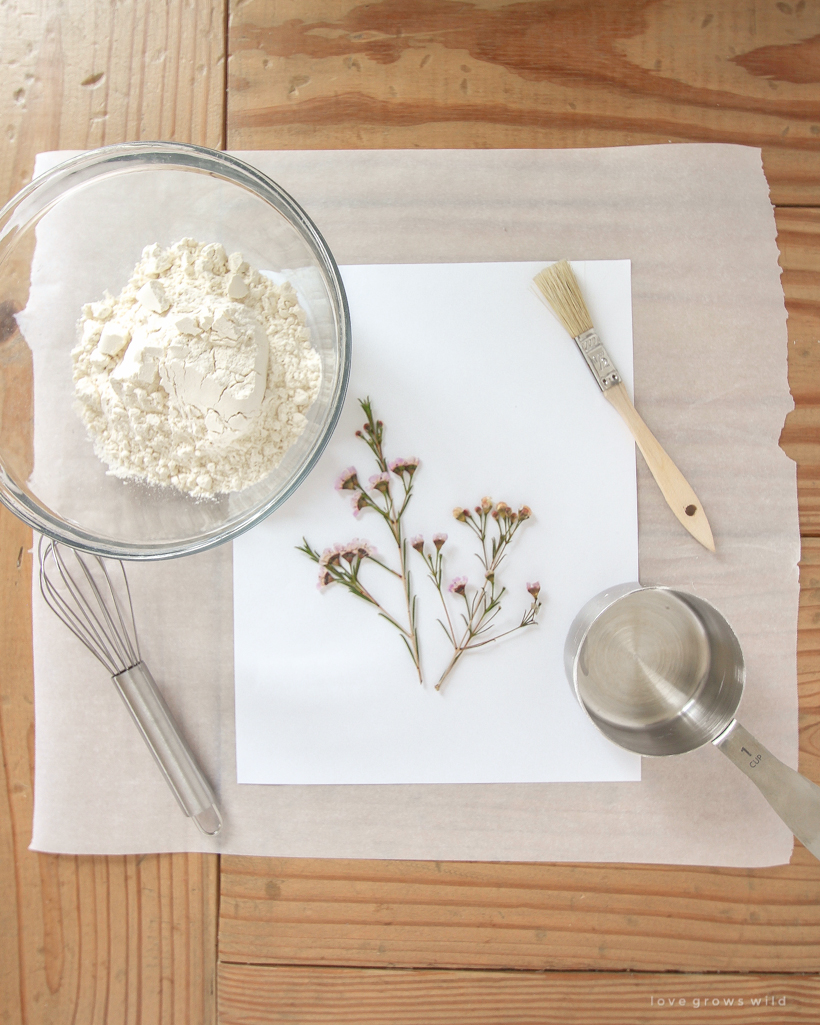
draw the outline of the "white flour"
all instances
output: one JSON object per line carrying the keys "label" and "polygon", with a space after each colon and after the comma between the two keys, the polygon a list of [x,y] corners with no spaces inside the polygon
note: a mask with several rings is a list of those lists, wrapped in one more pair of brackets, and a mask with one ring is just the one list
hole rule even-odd
{"label": "white flour", "polygon": [[79,323],[80,341],[73,352],[75,389],[80,413],[93,439],[96,453],[113,475],[173,486],[196,497],[239,490],[257,482],[275,467],[306,426],[305,413],[318,393],[321,376],[320,358],[310,344],[304,316],[291,285],[276,285],[248,265],[238,252],[228,257],[221,245],[184,239],[169,248],[148,246],[121,295],[85,305]]}

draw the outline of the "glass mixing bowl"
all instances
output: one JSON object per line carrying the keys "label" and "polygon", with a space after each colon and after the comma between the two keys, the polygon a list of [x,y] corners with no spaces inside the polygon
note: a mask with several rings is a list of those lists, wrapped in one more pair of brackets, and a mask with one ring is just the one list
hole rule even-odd
{"label": "glass mixing bowl", "polygon": [[[0,501],[33,528],[74,547],[98,555],[129,559],[165,559],[204,550],[238,536],[280,506],[308,475],[332,433],[344,400],[350,368],[350,320],[338,267],[318,230],[299,205],[270,179],[246,163],[224,153],[179,143],[136,143],[109,147],[76,156],[38,177],[0,212]],[[307,413],[307,427],[279,464],[262,481],[239,492],[195,499],[175,489],[115,478],[98,458],[75,405],[71,351],[77,343],[77,324],[83,304],[121,292],[147,244],[171,245],[184,237],[221,244],[228,254],[239,251],[256,270],[287,276],[295,288],[322,368],[321,391]]]}

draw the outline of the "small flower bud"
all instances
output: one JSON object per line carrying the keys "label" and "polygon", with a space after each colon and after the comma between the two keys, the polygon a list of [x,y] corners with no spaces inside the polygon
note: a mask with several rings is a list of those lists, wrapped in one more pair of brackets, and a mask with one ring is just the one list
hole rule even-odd
{"label": "small flower bud", "polygon": [[518,511],[518,516],[519,520],[523,521],[530,518],[532,515],[532,511],[528,506],[524,505]]}
{"label": "small flower bud", "polygon": [[533,599],[537,600],[538,596],[540,592],[541,586],[539,582],[534,582],[532,583],[527,583],[526,588],[527,590],[533,598]]}
{"label": "small flower bud", "polygon": [[465,522],[470,516],[470,510],[463,508],[455,508],[453,511],[453,515],[457,520],[461,522]]}
{"label": "small flower bud", "polygon": [[484,497],[481,501],[481,512],[486,514],[492,510],[493,504],[492,499],[488,497]]}

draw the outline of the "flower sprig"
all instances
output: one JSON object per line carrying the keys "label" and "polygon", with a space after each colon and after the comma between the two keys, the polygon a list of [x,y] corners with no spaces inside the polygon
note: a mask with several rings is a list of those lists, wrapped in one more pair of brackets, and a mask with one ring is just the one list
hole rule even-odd
{"label": "flower sprig", "polygon": [[[359,402],[367,419],[355,436],[365,442],[374,458],[377,470],[364,486],[356,466],[348,466],[335,481],[336,490],[349,494],[354,516],[359,518],[368,510],[378,515],[387,527],[398,556],[398,569],[381,557],[371,542],[358,538],[318,551],[304,538],[300,550],[319,566],[318,588],[322,590],[339,583],[357,597],[375,608],[380,616],[397,629],[413,661],[419,680],[423,682],[417,622],[417,601],[408,564],[408,549],[414,549],[423,559],[442,606],[445,618],[438,620],[454,651],[435,687],[440,690],[462,655],[536,623],[541,604],[539,583],[526,584],[531,600],[517,625],[492,633],[506,590],[496,577],[518,530],[533,515],[526,504],[516,511],[504,502],[495,503],[486,496],[474,509],[456,508],[452,515],[473,531],[478,542],[482,577],[480,585],[471,586],[466,576],[456,576],[445,586],[445,557],[443,550],[448,539],[446,532],[432,535],[433,550],[427,552],[422,534],[407,539],[403,520],[411,498],[420,460],[416,457],[388,459],[384,449],[384,423],[374,416],[369,398]],[[405,605],[401,615],[389,610],[361,577],[368,567],[377,567],[400,581]]]}
{"label": "flower sprig", "polygon": [[446,592],[463,602],[463,609],[455,620],[451,615],[443,583],[445,558],[442,550],[447,538],[446,534],[433,535],[433,552],[425,551],[423,538],[418,536],[410,543],[424,560],[443,607],[445,619],[439,621],[453,648],[453,655],[436,684],[436,690],[440,689],[464,653],[494,642],[518,630],[535,624],[541,607],[539,582],[527,584],[527,590],[532,599],[518,624],[499,633],[489,635],[501,607],[501,601],[507,590],[497,580],[498,571],[508,552],[509,547],[522,524],[533,515],[526,505],[515,511],[503,501],[495,504],[486,496],[473,510],[459,507],[452,512],[456,520],[468,526],[478,538],[480,550],[477,554],[483,573],[482,584],[471,588],[467,577],[459,576],[450,581]]}
{"label": "flower sprig", "polygon": [[[376,460],[378,472],[370,477],[366,488],[361,482],[356,467],[350,466],[339,475],[335,485],[338,491],[350,491],[354,516],[359,517],[367,510],[372,510],[383,519],[397,548],[399,569],[394,569],[378,557],[375,550],[369,543],[356,539],[346,545],[336,545],[320,554],[303,537],[303,544],[297,548],[320,565],[318,587],[323,589],[333,583],[340,583],[353,594],[377,608],[380,615],[397,629],[411,656],[419,678],[423,682],[417,624],[417,600],[412,588],[411,574],[408,565],[408,550],[402,520],[412,495],[414,479],[420,461],[415,457],[388,460],[384,450],[384,423],[374,417],[371,401],[367,398],[359,402],[367,420],[355,435],[365,442]],[[404,614],[401,618],[387,611],[360,579],[360,571],[366,562],[378,566],[401,581],[405,605]]]}

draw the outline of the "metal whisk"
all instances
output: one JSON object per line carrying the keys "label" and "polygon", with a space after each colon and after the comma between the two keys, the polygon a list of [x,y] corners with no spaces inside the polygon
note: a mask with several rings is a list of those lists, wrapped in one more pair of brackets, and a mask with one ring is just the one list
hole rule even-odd
{"label": "metal whisk", "polygon": [[[39,543],[40,589],[45,602],[57,616],[106,668],[183,811],[209,836],[220,832],[222,822],[213,791],[197,763],[193,753],[177,728],[170,711],[141,657],[129,585],[122,561],[83,555],[72,548],[41,537]],[[122,577],[122,587],[118,595],[106,562],[117,565]]]}

